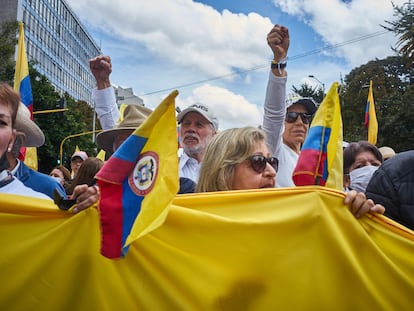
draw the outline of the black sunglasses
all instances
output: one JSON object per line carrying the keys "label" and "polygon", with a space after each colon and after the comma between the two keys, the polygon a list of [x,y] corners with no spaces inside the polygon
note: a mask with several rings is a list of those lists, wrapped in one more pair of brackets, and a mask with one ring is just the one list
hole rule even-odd
{"label": "black sunglasses", "polygon": [[265,156],[261,155],[254,155],[247,158],[250,162],[252,169],[256,172],[260,174],[263,173],[266,167],[267,163],[269,163],[274,169],[276,173],[278,170],[278,159],[275,157],[270,157],[266,158]]}
{"label": "black sunglasses", "polygon": [[295,112],[287,112],[286,114],[285,121],[289,123],[293,123],[296,122],[297,118],[300,116],[302,121],[304,124],[308,124],[311,122],[312,116],[311,114]]}

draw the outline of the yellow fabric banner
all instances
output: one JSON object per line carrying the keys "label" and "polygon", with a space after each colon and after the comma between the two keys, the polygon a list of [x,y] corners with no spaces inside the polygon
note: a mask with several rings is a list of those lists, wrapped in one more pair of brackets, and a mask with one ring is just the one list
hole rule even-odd
{"label": "yellow fabric banner", "polygon": [[323,187],[309,186],[305,187],[181,195],[175,198],[165,223],[157,229],[133,242],[126,257],[118,260],[111,260],[100,255],[100,230],[97,209],[91,208],[75,215],[59,210],[48,201],[4,194],[0,195],[0,272],[3,282],[0,298],[0,310],[259,310],[412,310],[414,306],[414,232],[380,215],[368,215],[357,221],[343,203],[344,193]]}

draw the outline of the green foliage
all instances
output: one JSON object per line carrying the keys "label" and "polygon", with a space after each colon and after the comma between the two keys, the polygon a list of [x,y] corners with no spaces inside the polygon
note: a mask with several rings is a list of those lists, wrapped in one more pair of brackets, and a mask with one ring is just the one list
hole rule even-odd
{"label": "green foliage", "polygon": [[342,95],[342,114],[344,133],[344,140],[349,141],[367,140],[367,131],[364,126],[365,110],[367,101],[370,79],[373,83],[373,93],[379,130],[377,146],[381,146],[386,145],[392,147],[397,151],[412,149],[414,145],[414,126],[412,122],[413,118],[412,111],[414,100],[414,93],[412,90],[413,68],[406,68],[400,57],[389,57],[383,60],[375,60],[352,70],[346,77]]}
{"label": "green foliage", "polygon": [[17,43],[16,37],[18,29],[18,22],[7,22],[0,25],[0,81],[7,82],[11,85],[13,85],[13,81],[15,66],[14,58],[15,52],[15,46]]}
{"label": "green foliage", "polygon": [[310,97],[314,99],[317,103],[321,103],[325,95],[324,92],[325,91],[321,88],[314,88],[309,85],[305,83],[306,84],[302,84],[300,88],[293,86],[292,85],[292,89],[293,93],[297,94],[303,97]]}
{"label": "green foliage", "polygon": [[414,5],[410,0],[402,5],[398,6],[393,4],[394,16],[398,19],[395,21],[385,21],[389,26],[381,26],[384,28],[395,33],[399,37],[395,50],[400,52],[403,58],[404,63],[408,66],[411,66],[414,62]]}
{"label": "green foliage", "polygon": [[45,134],[45,143],[42,147],[38,148],[39,171],[47,173],[57,164],[60,159],[60,149],[62,143],[62,164],[70,169],[70,158],[77,146],[82,150],[87,152],[91,156],[95,156],[97,152],[95,143],[92,140],[92,134],[85,135],[64,139],[69,136],[88,132],[92,130],[92,122],[93,112],[90,106],[86,103],[81,101],[76,102],[66,94],[62,97],[56,92],[50,82],[34,68],[30,64],[29,69],[33,92],[35,112],[55,110],[60,108],[62,102],[66,102],[67,110],[63,112],[54,112],[35,114],[35,121]]}
{"label": "green foliage", "polygon": [[[92,130],[93,111],[87,103],[82,101],[76,102],[66,94],[62,97],[55,90],[53,86],[48,79],[37,71],[35,62],[29,62],[29,72],[33,94],[34,120],[42,130],[45,136],[45,144],[37,149],[39,164],[39,171],[49,173],[51,169],[57,165],[60,158],[60,147],[63,140],[70,135],[85,133]],[[13,85],[15,66],[14,58],[17,41],[18,22],[8,22],[0,24],[0,80]],[[78,145],[81,150],[85,151],[91,156],[95,156],[97,152],[95,143],[92,140],[92,134],[89,134],[65,140],[62,148],[63,164],[69,168],[70,157]],[[64,112],[36,113],[37,112],[52,110],[57,109],[64,100],[67,104],[68,110]]]}

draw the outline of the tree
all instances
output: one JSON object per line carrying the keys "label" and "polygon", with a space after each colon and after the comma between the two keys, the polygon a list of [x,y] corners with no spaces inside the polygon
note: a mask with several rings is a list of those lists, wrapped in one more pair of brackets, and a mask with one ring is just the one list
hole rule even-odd
{"label": "tree", "polygon": [[[59,164],[60,158],[60,145],[65,138],[70,135],[84,133],[92,130],[92,119],[93,113],[92,109],[86,102],[73,100],[67,93],[61,97],[55,90],[51,83],[35,69],[33,65],[29,63],[29,70],[32,84],[34,103],[34,112],[55,110],[61,107],[61,101],[66,102],[67,110],[64,112],[56,112],[36,114],[34,120],[39,126],[45,134],[45,143],[42,147],[38,148],[39,170],[46,173],[50,172],[53,167]],[[81,150],[86,151],[91,157],[97,154],[96,144],[92,140],[92,134],[66,139],[63,145],[63,160],[61,164],[69,168],[70,157],[78,145]]]}
{"label": "tree", "polygon": [[390,31],[395,33],[399,38],[397,42],[396,48],[394,50],[400,52],[406,65],[407,66],[411,66],[414,62],[414,4],[409,1],[400,6],[398,6],[393,4],[394,14],[398,19],[395,21],[384,21],[391,26],[389,27],[381,25],[382,27]]}
{"label": "tree", "polygon": [[6,22],[1,24],[0,25],[0,81],[7,82],[11,85],[13,85],[13,81],[15,66],[14,58],[15,52],[15,47],[17,43],[17,39],[18,23],[16,22]]}
{"label": "tree", "polygon": [[[57,165],[60,158],[60,145],[63,139],[68,136],[73,134],[84,133],[92,130],[93,111],[87,103],[82,101],[76,102],[71,97],[66,94],[63,96],[56,92],[53,86],[48,79],[36,70],[36,62],[29,62],[29,74],[32,87],[34,112],[51,110],[59,108],[61,102],[65,100],[68,110],[63,113],[50,113],[34,114],[34,120],[45,134],[45,144],[37,149],[39,164],[39,171],[49,173],[52,168]],[[18,22],[5,22],[0,25],[0,80],[13,85],[15,66],[14,58],[17,41]],[[78,146],[92,156],[97,154],[96,146],[92,139],[92,135],[90,134],[71,139],[66,141],[63,147],[63,165],[69,166],[70,157],[74,151],[76,146]]]}
{"label": "tree", "polygon": [[367,140],[367,131],[364,126],[365,109],[367,101],[369,82],[373,80],[373,92],[379,129],[377,146],[387,145],[392,147],[397,151],[401,151],[411,149],[414,144],[414,126],[412,122],[414,115],[414,92],[412,83],[414,75],[413,68],[406,68],[401,57],[389,57],[382,60],[375,60],[352,70],[345,78],[345,83],[342,96],[342,114],[344,133],[344,140],[349,141]]}
{"label": "tree", "polygon": [[303,97],[310,97],[314,99],[317,103],[321,103],[324,97],[324,90],[321,88],[315,88],[305,83],[306,84],[302,84],[300,88],[295,87],[297,86],[292,86],[292,92],[299,95]]}

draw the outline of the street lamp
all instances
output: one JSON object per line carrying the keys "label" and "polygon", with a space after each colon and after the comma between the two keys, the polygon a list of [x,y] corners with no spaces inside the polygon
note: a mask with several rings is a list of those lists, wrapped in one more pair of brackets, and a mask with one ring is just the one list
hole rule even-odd
{"label": "street lamp", "polygon": [[322,87],[322,90],[324,94],[325,92],[325,84],[318,79],[313,75],[308,75],[308,77],[313,79],[319,83]]}

